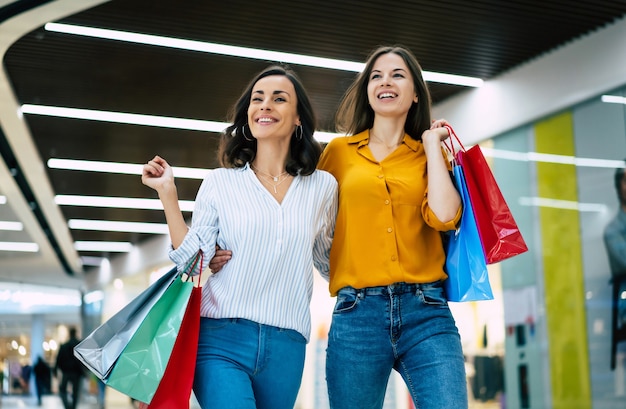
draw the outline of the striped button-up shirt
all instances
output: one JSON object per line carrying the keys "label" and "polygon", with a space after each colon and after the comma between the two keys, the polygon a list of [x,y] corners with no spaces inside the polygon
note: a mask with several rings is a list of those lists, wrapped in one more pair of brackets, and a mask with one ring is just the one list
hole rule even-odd
{"label": "striped button-up shirt", "polygon": [[212,170],[205,178],[197,195],[190,229],[179,248],[170,250],[170,258],[182,272],[200,248],[203,252],[205,263],[213,257],[216,243],[222,248],[232,250],[232,257],[219,273],[211,275],[203,286],[201,316],[214,318],[243,318],[267,325],[296,330],[308,340],[310,336],[310,303],[313,286],[313,266],[328,280],[329,268],[329,255],[335,223],[337,207],[337,184],[333,176],[324,171],[316,170],[311,176],[295,176],[281,204],[260,182],[247,164],[242,168]]}

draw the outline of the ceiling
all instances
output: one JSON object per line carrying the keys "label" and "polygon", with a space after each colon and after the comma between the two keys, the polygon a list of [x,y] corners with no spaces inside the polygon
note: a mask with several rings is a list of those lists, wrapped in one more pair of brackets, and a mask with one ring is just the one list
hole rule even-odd
{"label": "ceiling", "polygon": [[[81,256],[114,258],[117,253],[77,252],[73,247],[74,241],[121,241],[139,244],[151,238],[152,234],[80,230],[67,228],[68,219],[86,219],[164,223],[163,211],[83,206],[59,206],[54,203],[54,194],[142,198],[157,198],[152,190],[142,185],[138,175],[52,169],[45,164],[52,158],[142,164],[158,153],[174,166],[209,169],[216,166],[217,133],[26,114],[21,118],[11,109],[24,103],[218,121],[226,121],[229,109],[251,77],[270,62],[257,60],[49,32],[42,27],[48,21],[362,62],[372,48],[380,44],[404,44],[414,51],[424,70],[475,77],[488,80],[563,46],[626,15],[626,0],[527,0],[519,1],[483,0],[402,1],[358,0],[275,1],[143,0],[84,1],[61,0],[57,1],[0,1],[0,30],[14,18],[33,22],[4,52],[3,64],[7,90],[0,92],[0,144],[0,195],[7,197],[7,204],[0,204],[0,221],[23,221],[24,231],[0,231],[0,241],[39,243],[38,253],[0,251],[0,281],[31,283],[81,289],[90,267],[81,264]],[[355,74],[351,72],[293,65],[309,92],[319,120],[319,130],[334,132],[332,121],[338,101]],[[429,82],[434,105],[466,90],[461,86]],[[178,179],[180,200],[193,200],[200,180]],[[56,17],[46,20],[40,16],[25,18],[39,8]]]}

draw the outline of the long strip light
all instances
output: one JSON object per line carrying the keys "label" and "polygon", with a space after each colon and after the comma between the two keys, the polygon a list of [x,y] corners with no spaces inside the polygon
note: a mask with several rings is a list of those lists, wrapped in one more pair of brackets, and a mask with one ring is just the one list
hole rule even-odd
{"label": "long strip light", "polygon": [[49,116],[119,123],[191,130],[214,132],[218,133],[223,131],[230,124],[221,122],[170,117],[107,111],[49,106],[29,104],[23,104],[20,110],[22,113]]}
{"label": "long strip light", "polygon": [[519,204],[523,206],[531,206],[553,208],[568,210],[573,210],[581,212],[594,212],[603,213],[608,211],[608,206],[601,203],[580,203],[580,202],[546,198],[534,197],[519,197]]}
{"label": "long strip light", "polygon": [[[111,162],[80,160],[52,158],[47,161],[47,166],[53,169],[72,170],[125,174],[142,175],[143,164],[138,164]],[[173,167],[172,169],[176,178],[198,179],[202,180],[211,169],[180,167]]]}
{"label": "long strip light", "polygon": [[[100,207],[113,208],[139,209],[148,210],[164,210],[161,201],[157,199],[137,198],[112,197],[96,196],[62,195],[56,195],[54,201],[59,205],[72,206]],[[179,206],[182,211],[192,212],[194,208],[194,201],[183,200],[179,200]],[[0,230],[2,226],[0,221]]]}
{"label": "long strip light", "polygon": [[[270,61],[278,61],[300,65],[356,72],[361,72],[365,65],[364,63],[281,52],[226,45],[221,44],[153,35],[135,33],[116,30],[97,28],[57,23],[47,23],[44,27],[46,31],[120,41],[200,52]],[[480,87],[485,82],[479,78],[433,72],[423,71],[425,81],[438,82],[471,87]]]}
{"label": "long strip light", "polygon": [[138,233],[157,234],[168,234],[169,232],[167,224],[134,222],[110,221],[95,220],[71,219],[67,222],[70,229],[81,230],[93,230],[104,231],[127,232]]}
{"label": "long strip light", "polygon": [[602,95],[601,100],[606,103],[626,104],[626,97],[609,95]]}
{"label": "long strip light", "polygon": [[0,230],[11,231],[22,231],[23,229],[23,225],[21,222],[5,221],[0,221]]}
{"label": "long strip light", "polygon": [[0,242],[0,251],[4,251],[27,252],[38,252],[39,248],[36,243],[28,242]]}
{"label": "long strip light", "polygon": [[616,160],[574,157],[574,156],[561,155],[532,152],[520,152],[505,150],[494,149],[481,146],[481,150],[485,156],[518,161],[526,161],[552,163],[571,165],[582,167],[611,168],[624,168],[626,163],[622,160]]}
{"label": "long strip light", "polygon": [[[90,120],[107,122],[160,127],[220,133],[231,124],[225,122],[221,122],[180,118],[128,113],[109,111],[49,106],[30,104],[25,104],[20,107],[19,114],[31,114],[76,119]],[[328,142],[340,134],[316,131],[313,136],[320,142]],[[141,174],[141,167],[138,171],[134,170],[128,172]]]}
{"label": "long strip light", "polygon": [[74,248],[78,251],[86,251],[109,252],[130,252],[133,248],[132,243],[126,242],[99,241],[98,241],[75,241],[74,244]]}

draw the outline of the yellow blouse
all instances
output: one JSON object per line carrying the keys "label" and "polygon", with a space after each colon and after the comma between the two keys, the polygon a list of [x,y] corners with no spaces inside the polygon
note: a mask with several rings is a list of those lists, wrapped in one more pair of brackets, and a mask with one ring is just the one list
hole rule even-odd
{"label": "yellow blouse", "polygon": [[325,148],[318,166],[334,175],[339,184],[339,207],[330,258],[330,292],[334,297],[341,288],[348,286],[359,288],[388,285],[396,282],[425,283],[442,280],[447,277],[443,269],[445,258],[440,232],[454,229],[461,216],[461,207],[453,220],[445,222],[439,221],[428,205],[426,156],[422,143],[405,134],[403,142],[397,149],[380,162],[375,159],[368,146],[369,130],[353,136],[335,138]]}

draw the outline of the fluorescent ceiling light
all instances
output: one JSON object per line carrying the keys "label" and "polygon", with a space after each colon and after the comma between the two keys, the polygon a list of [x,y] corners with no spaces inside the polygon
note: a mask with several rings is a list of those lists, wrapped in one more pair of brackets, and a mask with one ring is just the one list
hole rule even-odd
{"label": "fluorescent ceiling light", "polygon": [[[277,61],[294,64],[355,72],[361,72],[366,65],[363,63],[274,51],[257,49],[175,38],[105,29],[80,26],[58,23],[48,23],[44,26],[47,31],[69,34],[157,46],[200,52],[271,61]],[[479,78],[423,71],[423,76],[426,81],[440,82],[471,87],[480,87],[485,82]]]}
{"label": "fluorescent ceiling light", "polygon": [[93,266],[100,267],[105,259],[104,257],[103,257],[82,256],[80,259],[83,266]]}
{"label": "fluorescent ceiling light", "polygon": [[6,204],[7,198],[6,200],[6,196],[0,195],[0,204]]}
{"label": "fluorescent ceiling light", "polygon": [[[73,206],[100,207],[115,208],[143,209],[146,210],[163,210],[162,202],[158,199],[135,198],[113,197],[91,196],[65,195],[56,195],[54,200],[56,204],[60,205]],[[179,200],[180,210],[189,212],[193,211],[195,201]]]}
{"label": "fluorescent ceiling light", "polygon": [[139,175],[142,174],[142,165],[138,164],[93,161],[66,159],[59,159],[53,158],[48,160],[47,165],[48,167],[53,169],[74,170],[110,173],[115,173]]}
{"label": "fluorescent ceiling light", "polygon": [[626,97],[609,95],[603,95],[601,98],[602,102],[608,103],[625,104],[626,104]]}
{"label": "fluorescent ceiling light", "polygon": [[78,251],[87,251],[110,252],[130,252],[133,248],[132,243],[126,242],[97,241],[75,241],[74,244],[74,248]]}
{"label": "fluorescent ceiling light", "polygon": [[0,251],[4,251],[27,252],[38,252],[39,248],[36,243],[22,242],[0,242]]}
{"label": "fluorescent ceiling light", "polygon": [[594,212],[603,213],[608,211],[608,206],[600,203],[583,203],[572,201],[554,199],[535,197],[519,197],[519,204],[523,206],[530,206],[554,208],[569,210],[575,210],[581,212]]}
{"label": "fluorescent ceiling light", "polygon": [[112,221],[95,220],[71,219],[67,223],[70,229],[81,230],[95,230],[106,231],[129,232],[137,233],[160,234],[168,234],[169,232],[167,224],[134,222]]}
{"label": "fluorescent ceiling light", "polygon": [[621,168],[625,167],[625,162],[621,160],[596,159],[592,158],[581,158],[572,156],[549,154],[533,152],[520,152],[480,147],[485,156],[518,161],[526,161],[552,163],[574,165],[580,167],[617,168]]}
{"label": "fluorescent ceiling light", "polygon": [[[78,119],[91,120],[118,123],[162,127],[177,129],[193,130],[220,133],[231,124],[230,123],[210,121],[147,115],[85,109],[69,108],[29,104],[25,104],[20,107],[20,114],[30,114]],[[338,134],[323,132],[315,132],[313,136],[321,142],[328,142],[334,137],[341,136]],[[133,165],[140,167],[127,172],[141,175],[141,165]]]}
{"label": "fluorescent ceiling light", "polygon": [[20,222],[4,221],[0,221],[0,230],[13,231],[22,231],[23,229],[23,224]]}
{"label": "fluorescent ceiling light", "polygon": [[49,116],[119,123],[181,129],[213,132],[220,133],[229,125],[228,123],[211,121],[149,115],[85,109],[59,107],[28,104],[23,104],[20,109],[21,113]]}
{"label": "fluorescent ceiling light", "polygon": [[[142,173],[143,164],[136,164],[109,162],[81,160],[50,158],[47,163],[47,167],[55,169],[101,172],[106,173],[115,173],[141,175]],[[179,167],[171,167],[176,178],[203,179],[210,170],[210,169]]]}

